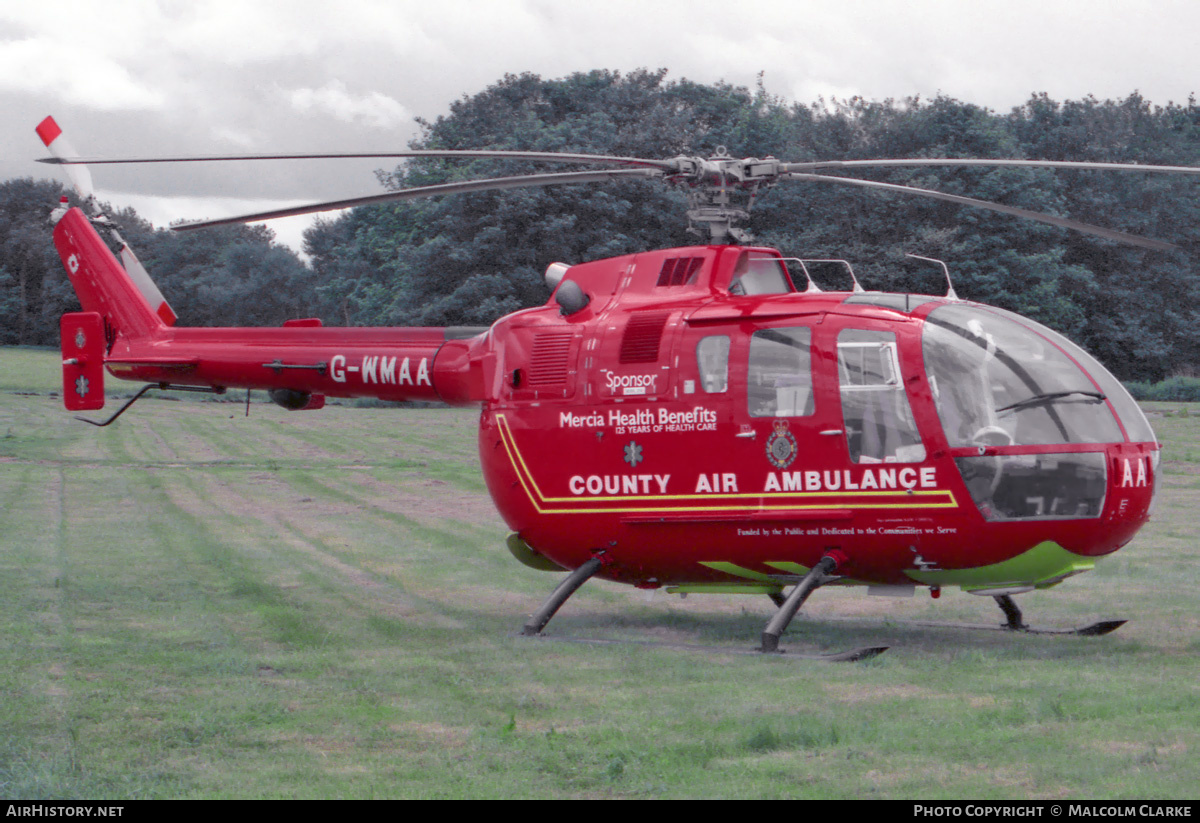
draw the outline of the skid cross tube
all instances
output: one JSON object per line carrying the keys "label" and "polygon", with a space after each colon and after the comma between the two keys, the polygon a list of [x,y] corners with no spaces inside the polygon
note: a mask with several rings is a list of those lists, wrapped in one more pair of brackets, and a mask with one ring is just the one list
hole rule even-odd
{"label": "skid cross tube", "polygon": [[1014,631],[1021,631],[1029,628],[1023,621],[1022,613],[1020,609],[1009,595],[999,595],[994,597],[997,603],[1004,613],[1006,618],[1006,623],[1005,628]]}
{"label": "skid cross tube", "polygon": [[604,563],[600,557],[593,557],[574,571],[558,585],[546,602],[524,624],[521,634],[525,636],[533,636],[540,633],[559,609],[584,583],[598,572]]}
{"label": "skid cross tube", "polygon": [[765,653],[777,653],[780,637],[797,613],[803,603],[814,590],[827,581],[828,577],[837,567],[837,559],[827,554],[819,561],[788,595],[782,605],[762,633],[762,644],[760,650]]}

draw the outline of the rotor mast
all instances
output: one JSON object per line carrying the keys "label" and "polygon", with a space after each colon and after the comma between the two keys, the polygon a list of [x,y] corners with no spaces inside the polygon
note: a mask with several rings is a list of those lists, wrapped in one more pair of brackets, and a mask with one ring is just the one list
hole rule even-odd
{"label": "rotor mast", "polygon": [[707,159],[681,156],[674,159],[680,171],[666,176],[667,181],[685,188],[688,208],[689,232],[707,238],[711,244],[747,243],[753,240],[753,234],[738,225],[749,220],[749,212],[760,189],[764,190],[778,179],[781,164],[773,158],[762,160],[755,158],[738,159],[731,156],[725,146],[717,146],[714,154]]}

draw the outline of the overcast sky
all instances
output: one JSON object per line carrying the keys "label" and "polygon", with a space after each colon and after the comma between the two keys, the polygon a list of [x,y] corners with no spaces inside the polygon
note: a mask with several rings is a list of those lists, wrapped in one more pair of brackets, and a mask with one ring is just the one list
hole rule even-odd
{"label": "overcast sky", "polygon": [[[47,114],[53,114],[81,155],[110,155],[403,149],[417,133],[414,117],[435,119],[457,98],[478,92],[508,73],[533,72],[549,78],[592,69],[668,68],[670,78],[753,86],[762,71],[768,92],[798,102],[857,95],[872,99],[945,94],[1003,112],[1038,91],[1057,99],[1122,98],[1136,90],[1156,104],[1184,103],[1200,83],[1200,4],[1190,0],[812,0],[729,2],[658,0],[341,0],[337,2],[242,0],[0,0],[0,177],[54,177],[58,170],[32,161],[44,154],[32,128]],[[119,206],[131,205],[159,226],[178,218],[212,217],[284,204],[375,193],[375,162],[340,161],[336,164],[290,163],[93,168],[100,196]],[[272,223],[281,240],[297,246],[304,217]]]}

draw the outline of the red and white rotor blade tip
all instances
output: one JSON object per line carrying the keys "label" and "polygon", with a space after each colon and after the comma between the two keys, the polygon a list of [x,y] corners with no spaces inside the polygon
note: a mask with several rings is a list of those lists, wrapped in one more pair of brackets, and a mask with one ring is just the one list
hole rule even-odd
{"label": "red and white rotor blade tip", "polygon": [[[52,117],[48,115],[36,128],[37,133],[53,156],[62,160],[79,158],[78,154],[63,134],[62,130]],[[86,200],[94,196],[94,189],[90,172],[85,165],[64,165],[66,172],[77,193]]]}

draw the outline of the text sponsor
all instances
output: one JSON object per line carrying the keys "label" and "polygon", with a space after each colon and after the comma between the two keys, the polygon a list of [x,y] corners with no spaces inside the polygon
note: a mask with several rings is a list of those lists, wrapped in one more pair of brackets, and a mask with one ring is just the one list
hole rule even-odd
{"label": "text sponsor", "polygon": [[608,370],[602,370],[606,388],[610,394],[619,394],[627,396],[637,396],[657,393],[657,374],[632,374],[620,375]]}

